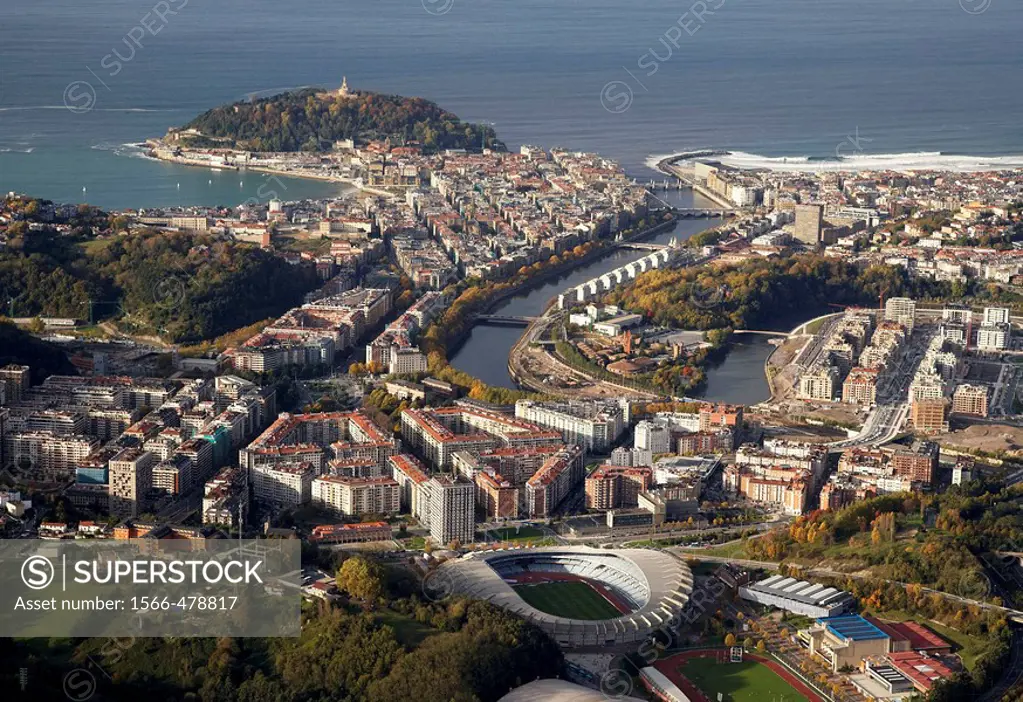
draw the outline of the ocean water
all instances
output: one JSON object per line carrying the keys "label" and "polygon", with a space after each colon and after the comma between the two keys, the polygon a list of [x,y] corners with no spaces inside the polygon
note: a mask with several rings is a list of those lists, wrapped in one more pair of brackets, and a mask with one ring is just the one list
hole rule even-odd
{"label": "ocean water", "polygon": [[[140,207],[182,203],[231,204],[253,196],[266,177],[176,166],[149,161],[127,145],[160,134],[217,104],[306,85],[336,86],[346,74],[351,87],[429,97],[466,119],[492,122],[510,147],[526,143],[600,151],[621,161],[630,173],[649,176],[651,156],[704,148],[730,149],[742,163],[763,164],[867,159],[871,163],[968,167],[1023,164],[1023,53],[1017,49],[1023,26],[1023,3],[1013,0],[685,0],[299,0],[284,3],[267,0],[42,0],[16,3],[6,0],[0,29],[0,191],[16,190],[64,201],[86,201],[108,207]],[[287,198],[335,194],[341,188],[325,183],[282,181],[276,195]]]}

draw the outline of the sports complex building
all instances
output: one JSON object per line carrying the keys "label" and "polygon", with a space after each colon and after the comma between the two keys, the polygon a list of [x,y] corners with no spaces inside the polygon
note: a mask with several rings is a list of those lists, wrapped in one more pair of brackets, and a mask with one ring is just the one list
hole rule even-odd
{"label": "sports complex building", "polygon": [[601,646],[644,641],[657,629],[676,626],[693,590],[693,576],[684,562],[665,552],[640,549],[607,550],[584,547],[547,547],[543,548],[472,553],[441,565],[435,576],[450,585],[451,590],[484,600],[516,613],[542,629],[564,648]]}
{"label": "sports complex building", "polygon": [[776,574],[756,583],[739,588],[739,596],[743,599],[765,605],[776,607],[793,613],[815,618],[831,617],[847,612],[853,605],[854,599],[849,593],[830,587]]}

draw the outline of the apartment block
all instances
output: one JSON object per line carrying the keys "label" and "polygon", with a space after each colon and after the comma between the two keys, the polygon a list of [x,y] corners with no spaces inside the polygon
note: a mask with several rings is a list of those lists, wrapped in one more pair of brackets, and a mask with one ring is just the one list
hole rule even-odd
{"label": "apartment block", "polygon": [[312,486],[312,500],[313,504],[338,514],[349,516],[356,516],[364,514],[397,514],[401,507],[401,489],[398,482],[389,477],[371,478],[355,478],[331,476],[322,476],[314,480]]}
{"label": "apartment block", "polygon": [[869,406],[876,404],[876,398],[878,375],[877,369],[855,367],[850,372],[843,383],[842,392],[842,402],[847,403]]}
{"label": "apartment block", "polygon": [[298,506],[310,502],[312,485],[316,472],[315,468],[310,462],[299,463],[260,465],[253,467],[249,475],[253,498],[257,501],[275,505]]}
{"label": "apartment block", "polygon": [[628,400],[608,401],[566,402],[558,403],[521,400],[516,403],[516,417],[561,432],[564,441],[569,444],[581,445],[590,453],[606,453],[617,438],[628,428],[630,421],[630,410]]}
{"label": "apartment block", "polygon": [[[193,484],[192,471],[192,462],[190,458],[182,454],[175,454],[156,463],[152,469],[152,487],[171,495],[178,495],[186,491]],[[154,453],[154,458],[158,458]]]}
{"label": "apartment block", "polygon": [[948,430],[948,425],[946,414],[948,407],[948,400],[943,398],[913,400],[911,404],[910,420],[917,431],[924,433],[940,433]]}
{"label": "apartment block", "polygon": [[544,429],[536,424],[495,412],[468,406],[455,406],[435,409],[403,410],[401,417],[401,430],[403,441],[436,469],[445,470],[451,468],[454,454],[460,451],[483,452],[501,447],[518,448],[523,449],[562,443],[560,432]]}
{"label": "apartment block", "polygon": [[135,448],[122,450],[109,461],[109,510],[111,515],[123,518],[136,517],[147,510],[147,494],[152,487],[152,469],[156,462],[156,456],[146,451]]}
{"label": "apartment block", "polygon": [[915,321],[916,303],[911,298],[899,297],[888,298],[885,304],[884,319],[898,323],[905,327],[908,334],[911,334],[914,328]]}
{"label": "apartment block", "polygon": [[455,539],[464,544],[473,542],[475,523],[475,486],[471,483],[460,481],[447,476],[435,476],[426,484],[429,497],[429,511],[428,520],[431,541],[439,545],[446,545]]}
{"label": "apartment block", "polygon": [[955,414],[963,414],[987,417],[989,412],[989,392],[987,386],[966,384],[962,384],[957,386],[953,394],[951,412]]}
{"label": "apartment block", "polygon": [[652,483],[652,467],[627,467],[608,465],[603,465],[598,467],[585,478],[586,508],[591,509],[602,510],[622,508],[637,507],[639,494],[648,490]]}
{"label": "apartment block", "polygon": [[558,507],[576,485],[584,479],[583,455],[585,450],[580,446],[568,446],[547,460],[541,467],[526,483],[526,510],[531,518],[546,518]]}
{"label": "apartment block", "polygon": [[518,517],[519,497],[519,489],[512,483],[496,473],[484,470],[476,472],[475,478],[477,505],[486,515],[488,519],[514,519]]}

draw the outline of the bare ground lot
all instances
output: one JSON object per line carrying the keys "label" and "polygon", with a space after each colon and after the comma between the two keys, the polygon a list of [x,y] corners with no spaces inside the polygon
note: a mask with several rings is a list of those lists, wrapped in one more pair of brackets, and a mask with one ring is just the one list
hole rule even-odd
{"label": "bare ground lot", "polygon": [[960,448],[968,450],[980,450],[989,452],[1004,451],[1011,454],[1023,455],[1023,427],[1004,424],[975,423],[960,429],[939,435],[935,438],[942,444],[955,448]]}

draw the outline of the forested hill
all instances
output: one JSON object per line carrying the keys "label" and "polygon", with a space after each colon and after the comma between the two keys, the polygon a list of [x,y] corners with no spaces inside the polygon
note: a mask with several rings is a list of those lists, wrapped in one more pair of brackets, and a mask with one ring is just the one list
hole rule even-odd
{"label": "forested hill", "polygon": [[181,138],[182,142],[198,146],[227,144],[254,151],[316,151],[330,149],[336,140],[351,139],[360,142],[390,138],[393,143],[418,142],[427,150],[451,148],[478,150],[482,146],[501,148],[491,127],[461,121],[457,116],[422,98],[360,92],[343,97],[311,89],[306,89],[251,101],[245,101],[214,108],[192,120],[182,129],[196,129],[206,137],[215,137],[226,141]]}
{"label": "forested hill", "polygon": [[54,374],[76,375],[77,371],[59,347],[41,340],[17,327],[5,319],[0,318],[0,367],[11,363],[30,366],[33,384],[39,383],[47,377]]}

